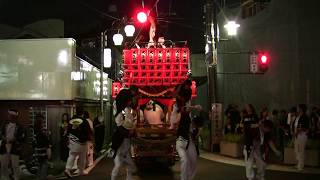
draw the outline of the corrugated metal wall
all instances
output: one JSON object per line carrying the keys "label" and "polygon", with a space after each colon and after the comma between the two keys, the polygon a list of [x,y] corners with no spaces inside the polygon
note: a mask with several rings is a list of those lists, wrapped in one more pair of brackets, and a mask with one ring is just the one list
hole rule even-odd
{"label": "corrugated metal wall", "polygon": [[[240,105],[247,103],[252,103],[258,108],[265,106],[272,108],[288,108],[299,103],[315,104],[320,102],[320,59],[318,55],[320,38],[318,34],[320,30],[316,13],[316,1],[283,0],[285,1],[272,1],[269,7],[255,16],[244,19],[238,19],[238,22],[241,26],[237,37],[224,41],[220,41],[218,47],[219,64],[218,69],[218,100],[223,103],[225,109],[227,104],[234,103]],[[240,74],[222,74],[228,72],[249,72],[249,54],[244,53],[252,50],[263,50],[268,52],[270,56],[269,70],[264,75]],[[230,15],[241,15],[241,9],[234,9],[230,10],[225,10],[219,16],[219,24],[224,24],[225,17],[230,17]],[[220,25],[220,37],[225,37],[224,29]],[[230,54],[227,52],[244,52],[239,54]]]}

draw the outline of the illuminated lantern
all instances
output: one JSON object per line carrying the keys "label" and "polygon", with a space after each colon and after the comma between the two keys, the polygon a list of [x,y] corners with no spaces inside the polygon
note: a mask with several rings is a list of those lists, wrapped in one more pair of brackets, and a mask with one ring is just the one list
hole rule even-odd
{"label": "illuminated lantern", "polygon": [[118,33],[113,35],[113,39],[114,45],[121,45],[123,41],[123,35]]}
{"label": "illuminated lantern", "polygon": [[121,87],[121,86],[120,82],[116,82],[112,83],[112,97],[115,98],[116,98],[116,97],[120,91]]}
{"label": "illuminated lantern", "polygon": [[196,87],[196,82],[194,81],[192,81],[191,89],[192,91],[192,98],[195,98],[197,96]]}
{"label": "illuminated lantern", "polygon": [[135,31],[135,27],[133,25],[129,24],[130,25],[126,25],[124,29],[125,32],[127,37],[132,37],[133,36]]}

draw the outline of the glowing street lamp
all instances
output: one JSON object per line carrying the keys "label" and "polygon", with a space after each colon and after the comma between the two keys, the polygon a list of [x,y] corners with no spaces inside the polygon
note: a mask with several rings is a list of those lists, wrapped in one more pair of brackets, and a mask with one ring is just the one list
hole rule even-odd
{"label": "glowing street lamp", "polygon": [[124,29],[125,32],[127,37],[132,37],[133,36],[135,31],[135,27],[133,25],[129,24],[130,25],[126,25]]}
{"label": "glowing street lamp", "polygon": [[123,41],[123,35],[119,33],[113,35],[113,39],[114,45],[121,45]]}
{"label": "glowing street lamp", "polygon": [[241,26],[234,21],[230,21],[225,25],[224,26],[227,30],[229,36],[235,36],[237,33],[237,28],[238,28]]}

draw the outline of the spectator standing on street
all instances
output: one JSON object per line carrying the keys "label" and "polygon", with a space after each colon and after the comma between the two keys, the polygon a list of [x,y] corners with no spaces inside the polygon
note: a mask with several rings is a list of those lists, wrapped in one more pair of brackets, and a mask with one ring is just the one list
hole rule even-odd
{"label": "spectator standing on street", "polygon": [[33,144],[34,146],[34,152],[38,162],[38,170],[37,175],[39,179],[39,180],[43,180],[47,178],[48,172],[48,160],[51,159],[51,144],[49,138],[47,129],[44,129],[44,117],[41,115],[37,115],[35,120],[34,129],[34,135],[35,135]]}
{"label": "spectator standing on street", "polygon": [[68,113],[64,113],[62,116],[62,118],[60,128],[60,159],[65,162],[67,161],[69,152],[68,143],[69,140],[68,135],[68,130],[70,125],[69,123],[70,119]]}
{"label": "spectator standing on street", "polygon": [[281,133],[280,124],[279,111],[277,109],[273,109],[272,111],[272,115],[271,119],[274,125],[274,127],[272,131],[273,136],[274,138],[272,139],[274,139],[277,146],[277,147],[281,147],[283,143],[284,142],[281,142],[283,139],[281,135],[282,131]]}
{"label": "spectator standing on street", "polygon": [[304,104],[299,104],[298,107],[298,115],[294,121],[294,146],[296,157],[298,163],[297,163],[296,167],[299,171],[303,170],[304,166],[305,152],[306,143],[308,138],[309,126],[309,118],[306,113],[307,109],[307,106]]}
{"label": "spectator standing on street", "polygon": [[64,172],[67,177],[72,177],[71,170],[75,162],[76,157],[78,156],[78,165],[79,175],[86,175],[85,169],[86,163],[87,147],[87,143],[90,139],[91,131],[90,127],[86,119],[84,119],[84,112],[82,108],[77,108],[76,111],[76,115],[70,121],[71,127],[69,130],[69,156],[66,165],[65,172]]}
{"label": "spectator standing on street", "polygon": [[21,146],[24,141],[25,135],[23,128],[19,125],[18,120],[19,113],[18,111],[14,109],[10,109],[9,111],[8,109],[8,122],[4,123],[2,127],[1,128],[1,132],[2,140],[0,148],[0,160],[1,170],[0,179],[3,180],[8,180],[9,178],[9,163],[11,163],[11,168],[12,166],[13,172],[14,180],[16,180],[20,179],[19,155],[21,150]]}
{"label": "spectator standing on street", "polygon": [[267,107],[265,107],[261,110],[260,114],[260,117],[259,122],[261,122],[265,120],[271,120],[269,116],[269,112]]}
{"label": "spectator standing on street", "polygon": [[298,114],[297,109],[296,107],[292,107],[289,112],[288,114],[288,118],[287,122],[289,126],[290,124],[290,135],[293,140],[294,138],[294,133],[295,135],[294,130],[294,124],[296,117],[297,119]]}
{"label": "spectator standing on street", "polygon": [[93,123],[91,119],[90,118],[89,112],[88,111],[84,111],[84,119],[86,119],[90,127],[91,132],[89,141],[87,142],[88,148],[87,159],[86,164],[87,162],[86,166],[89,167],[93,165],[93,155],[94,151],[93,142],[93,134],[94,130],[93,127]]}
{"label": "spectator standing on street", "polygon": [[95,147],[94,149],[98,155],[102,149],[104,141],[105,133],[105,126],[103,121],[103,117],[102,116],[98,116],[94,119],[93,123],[94,131]]}
{"label": "spectator standing on street", "polygon": [[253,138],[252,140],[253,135],[252,134],[255,128],[259,127],[259,120],[254,107],[250,104],[246,104],[245,107],[242,126],[243,126],[244,138],[244,145],[245,145],[244,149],[250,154],[252,145],[253,143]]}
{"label": "spectator standing on street", "polygon": [[230,104],[226,110],[225,113],[226,118],[226,122],[224,132],[226,134],[231,133],[235,133],[236,131],[236,129],[239,124],[241,120],[240,114],[238,110],[236,105],[232,105]]}
{"label": "spectator standing on street", "polygon": [[313,108],[312,106],[312,111],[310,117],[311,129],[310,127],[311,134],[310,132],[311,138],[317,139],[317,132],[319,131],[318,126],[320,119],[320,115],[319,111],[320,111],[319,107],[315,106]]}
{"label": "spectator standing on street", "polygon": [[284,152],[284,148],[287,143],[289,142],[290,138],[290,127],[287,123],[287,115],[288,117],[286,110],[284,110],[284,109],[280,111],[279,122],[279,134],[280,142],[279,147],[280,147],[282,152]]}

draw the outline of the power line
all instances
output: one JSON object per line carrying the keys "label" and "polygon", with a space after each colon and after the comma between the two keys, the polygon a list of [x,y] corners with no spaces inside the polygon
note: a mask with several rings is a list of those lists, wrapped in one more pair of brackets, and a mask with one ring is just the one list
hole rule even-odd
{"label": "power line", "polygon": [[103,16],[106,17],[116,20],[121,20],[120,18],[116,17],[101,11],[97,9],[82,1],[76,1],[81,3],[79,4],[81,4],[95,12],[98,13],[98,14]]}

